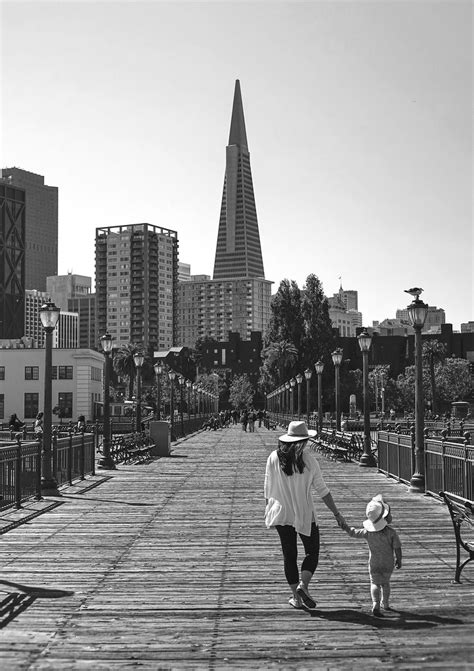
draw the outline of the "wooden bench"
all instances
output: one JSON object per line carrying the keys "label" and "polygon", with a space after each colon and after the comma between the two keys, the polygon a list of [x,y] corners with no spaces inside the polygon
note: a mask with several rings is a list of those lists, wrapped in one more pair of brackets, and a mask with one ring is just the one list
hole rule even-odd
{"label": "wooden bench", "polygon": [[154,443],[150,443],[145,433],[135,433],[125,437],[123,446],[124,458],[124,463],[146,463],[151,460],[151,449]]}
{"label": "wooden bench", "polygon": [[[453,525],[456,543],[456,566],[454,582],[461,583],[460,579],[461,573],[466,564],[474,559],[474,525],[473,516],[474,508],[473,503],[459,496],[446,492],[440,492],[439,494],[443,499],[448,507]],[[461,564],[461,549],[467,552],[468,556]],[[473,540],[466,540],[466,534],[470,534]]]}
{"label": "wooden bench", "polygon": [[325,428],[323,428],[317,441],[316,442],[316,446],[319,451],[330,458],[336,460],[350,461],[350,453],[351,435],[343,432]]}

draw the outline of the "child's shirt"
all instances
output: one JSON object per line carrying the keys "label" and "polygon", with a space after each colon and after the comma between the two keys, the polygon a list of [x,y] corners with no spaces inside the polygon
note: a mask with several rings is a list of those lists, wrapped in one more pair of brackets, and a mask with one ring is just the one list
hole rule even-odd
{"label": "child's shirt", "polygon": [[368,532],[365,528],[357,529],[351,527],[348,533],[352,537],[361,537],[365,539],[369,547],[369,570],[376,572],[392,572],[394,567],[394,553],[396,548],[401,548],[401,544],[400,539],[396,531],[391,527],[387,525],[383,530],[375,532]]}

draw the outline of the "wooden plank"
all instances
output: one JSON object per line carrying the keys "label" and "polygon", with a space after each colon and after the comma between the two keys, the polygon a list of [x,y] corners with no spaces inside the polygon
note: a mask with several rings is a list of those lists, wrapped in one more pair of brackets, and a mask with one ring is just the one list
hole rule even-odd
{"label": "wooden plank", "polygon": [[462,668],[474,664],[473,615],[474,596],[472,568],[464,569],[461,585],[453,585],[455,558],[454,536],[447,510],[439,501],[409,493],[407,488],[371,469],[317,457],[339,508],[353,526],[360,526],[368,498],[382,492],[391,503],[395,526],[400,532],[404,554],[403,568],[393,576],[392,603],[402,611],[380,620],[371,617],[365,543],[343,534],[322,502],[317,501],[322,541],[320,561],[312,585],[319,609],[312,613],[290,609],[277,533],[264,527],[263,479],[266,457],[276,445],[278,432],[257,429],[253,435],[232,427],[220,431],[202,433],[173,446],[173,456],[138,465],[122,465],[90,490],[91,478],[81,488],[65,489],[60,506],[3,535],[0,547],[1,574],[0,669],[36,669],[223,668],[361,669],[396,666],[403,668]]}

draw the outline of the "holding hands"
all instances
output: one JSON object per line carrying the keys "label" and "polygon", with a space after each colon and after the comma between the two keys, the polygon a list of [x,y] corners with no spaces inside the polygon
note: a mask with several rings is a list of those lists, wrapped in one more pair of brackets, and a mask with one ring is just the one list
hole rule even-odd
{"label": "holding hands", "polygon": [[336,520],[339,527],[343,530],[347,532],[349,528],[343,515],[338,511],[335,515]]}

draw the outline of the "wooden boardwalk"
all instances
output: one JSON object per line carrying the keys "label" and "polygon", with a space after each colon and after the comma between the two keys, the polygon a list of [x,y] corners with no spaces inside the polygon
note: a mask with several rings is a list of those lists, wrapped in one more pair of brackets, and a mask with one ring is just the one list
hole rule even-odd
{"label": "wooden boardwalk", "polygon": [[198,434],[174,446],[172,456],[145,465],[121,466],[116,472],[99,472],[97,476],[63,491],[63,498],[32,504],[20,512],[29,521],[13,529],[18,513],[2,517],[1,524],[10,528],[0,538],[0,666],[1,670],[139,669],[474,669],[474,565],[465,568],[462,585],[452,585],[455,561],[454,536],[446,507],[431,498],[408,493],[407,488],[372,470],[319,458],[328,486],[349,523],[360,527],[368,498],[382,492],[392,504],[394,523],[403,541],[404,567],[393,575],[392,605],[401,611],[379,620],[371,616],[365,542],[351,539],[337,527],[329,511],[319,503],[322,544],[320,563],[311,587],[319,606],[313,613],[290,608],[276,531],[264,528],[262,488],[266,458],[275,445],[277,433],[261,429],[250,435],[237,428]]}

